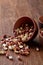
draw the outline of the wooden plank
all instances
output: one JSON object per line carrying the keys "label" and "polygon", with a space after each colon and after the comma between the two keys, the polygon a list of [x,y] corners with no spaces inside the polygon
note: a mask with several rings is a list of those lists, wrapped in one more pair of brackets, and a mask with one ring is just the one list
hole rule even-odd
{"label": "wooden plank", "polygon": [[[31,18],[36,20],[38,23],[39,20],[38,19],[42,14],[43,16],[43,0],[0,0],[0,37],[4,35],[4,34],[13,35],[13,31],[12,33],[14,24],[16,21],[16,20],[23,16],[27,16]],[[17,59],[17,55],[13,53],[12,54],[14,57],[14,61],[11,61],[4,56],[0,56],[0,65],[10,65],[8,64],[13,65],[43,65],[43,51],[41,48],[40,52],[36,52],[35,49],[31,49],[30,55],[26,57],[24,56],[22,56],[23,60],[22,62]]]}

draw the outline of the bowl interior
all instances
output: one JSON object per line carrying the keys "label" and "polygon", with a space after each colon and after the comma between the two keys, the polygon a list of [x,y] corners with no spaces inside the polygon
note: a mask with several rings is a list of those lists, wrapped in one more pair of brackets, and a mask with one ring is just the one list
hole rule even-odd
{"label": "bowl interior", "polygon": [[33,26],[33,34],[29,40],[26,41],[30,41],[34,39],[37,35],[38,31],[38,27],[35,21],[34,20],[30,20],[32,19],[28,17],[22,17],[18,19],[14,25],[13,32],[14,34],[15,30],[15,29],[20,28],[18,27],[22,26],[23,23],[23,27],[25,23],[28,24],[29,27]]}
{"label": "bowl interior", "polygon": [[23,17],[18,20],[16,22],[14,26],[13,31],[14,33],[14,30],[18,28],[23,24],[24,26],[25,23],[29,25],[29,27],[32,26],[34,27],[34,23],[33,22],[30,18],[26,17]]}

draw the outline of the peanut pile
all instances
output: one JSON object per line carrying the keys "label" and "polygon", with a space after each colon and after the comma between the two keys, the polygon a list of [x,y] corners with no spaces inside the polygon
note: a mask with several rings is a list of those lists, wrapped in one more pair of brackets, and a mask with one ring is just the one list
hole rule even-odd
{"label": "peanut pile", "polygon": [[23,55],[28,55],[30,51],[29,47],[27,47],[29,46],[21,42],[16,38],[12,37],[14,38],[10,37],[8,38],[7,38],[2,41],[1,40],[2,47],[4,51],[7,51],[8,49],[12,51],[12,49],[15,53]]}
{"label": "peanut pile", "polygon": [[[14,37],[4,35],[3,39],[0,41],[2,47],[2,51],[1,49],[0,54],[3,54],[1,55],[5,54],[7,58],[11,59],[12,61],[13,57],[12,56],[11,57],[7,51],[9,50],[12,51],[17,54],[24,55],[26,56],[30,54],[30,51],[29,46],[25,44],[25,41],[27,41],[33,36],[33,32],[34,32],[33,26],[29,26],[28,24],[25,24],[20,27],[14,30]],[[19,56],[18,58],[20,59]]]}
{"label": "peanut pile", "polygon": [[33,36],[34,30],[34,26],[29,26],[29,24],[25,24],[20,27],[14,30],[14,36],[18,38],[23,42],[27,41]]}
{"label": "peanut pile", "polygon": [[[30,51],[29,46],[22,42],[17,38],[13,37],[7,37],[9,38],[4,38],[0,41],[2,49],[1,51],[0,49],[0,55],[7,55],[5,56],[11,60],[13,60],[13,57],[8,54],[10,53],[6,51],[9,51],[7,50],[12,51],[17,54],[24,55],[26,56],[30,54]],[[5,37],[5,36],[4,35],[4,37]],[[18,59],[19,59],[19,58],[18,57]]]}

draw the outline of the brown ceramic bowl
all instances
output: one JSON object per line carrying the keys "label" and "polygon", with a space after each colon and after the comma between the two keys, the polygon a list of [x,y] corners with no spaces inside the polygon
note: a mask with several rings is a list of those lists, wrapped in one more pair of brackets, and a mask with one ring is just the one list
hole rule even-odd
{"label": "brown ceramic bowl", "polygon": [[22,17],[18,19],[14,25],[13,32],[14,34],[15,29],[19,28],[22,24],[28,23],[30,25],[28,26],[33,26],[34,27],[34,31],[32,36],[29,40],[25,41],[25,42],[33,40],[36,36],[38,32],[38,27],[35,21],[28,17]]}
{"label": "brown ceramic bowl", "polygon": [[42,46],[43,44],[43,32],[41,32],[42,28],[41,28],[39,32],[39,41]]}
{"label": "brown ceramic bowl", "polygon": [[39,27],[42,28],[43,26],[43,16],[40,16],[39,19]]}

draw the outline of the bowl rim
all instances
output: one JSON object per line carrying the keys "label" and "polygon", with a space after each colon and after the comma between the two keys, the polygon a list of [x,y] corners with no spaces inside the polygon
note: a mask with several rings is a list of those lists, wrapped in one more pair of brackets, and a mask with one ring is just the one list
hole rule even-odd
{"label": "bowl rim", "polygon": [[40,16],[39,19],[39,23],[42,24],[43,24],[43,22],[41,22],[40,18],[43,17],[43,16]]}
{"label": "bowl rim", "polygon": [[[36,26],[37,28],[37,32],[38,30],[38,28],[36,23],[35,20],[34,20],[29,17],[25,16],[20,18],[19,18],[14,25],[13,32],[14,34],[14,29],[16,29],[15,26],[18,20],[23,19],[21,18],[26,18],[30,19],[34,26],[34,29],[33,34],[28,41],[32,39],[34,37],[36,30]],[[37,35],[37,34],[36,33],[36,35]],[[35,35],[35,37],[36,37],[36,36]],[[26,41],[25,40],[25,42],[26,42]]]}

